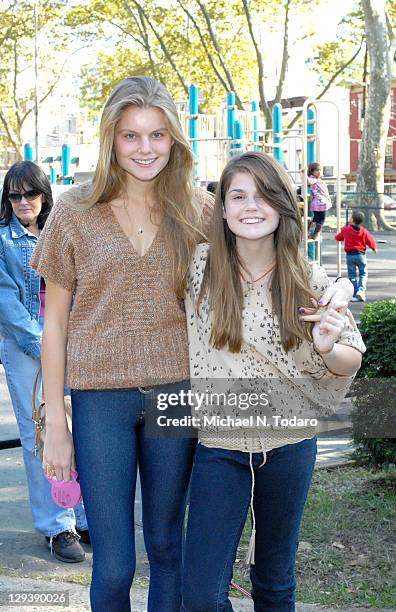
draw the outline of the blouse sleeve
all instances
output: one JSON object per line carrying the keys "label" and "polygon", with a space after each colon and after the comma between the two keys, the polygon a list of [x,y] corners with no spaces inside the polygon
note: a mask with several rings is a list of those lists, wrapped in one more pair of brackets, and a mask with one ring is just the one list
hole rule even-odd
{"label": "blouse sleeve", "polygon": [[316,298],[318,299],[322,296],[325,291],[332,283],[331,279],[328,276],[325,268],[319,265],[315,262],[310,262],[311,270],[310,287]]}
{"label": "blouse sleeve", "polygon": [[199,296],[204,273],[209,250],[209,246],[207,243],[203,243],[196,246],[190,265],[188,280],[188,294],[191,302],[195,307],[198,301]]}
{"label": "blouse sleeve", "polygon": [[74,232],[70,214],[63,203],[62,199],[58,199],[47,220],[44,229],[41,234],[31,260],[31,267],[47,280],[57,284],[69,291],[74,292],[76,284],[75,253],[72,237]]}
{"label": "blouse sleeve", "polygon": [[[362,337],[358,329],[353,316],[349,309],[348,309],[345,316],[345,326],[337,343],[347,345],[352,347],[363,353],[367,350],[363,342]],[[312,265],[311,288],[316,296],[320,297],[331,283],[324,268],[314,263]]]}

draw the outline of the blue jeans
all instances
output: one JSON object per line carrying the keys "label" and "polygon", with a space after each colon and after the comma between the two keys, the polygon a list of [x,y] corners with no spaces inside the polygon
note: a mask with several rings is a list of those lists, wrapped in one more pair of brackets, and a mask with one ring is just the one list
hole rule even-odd
{"label": "blue jeans", "polygon": [[[153,407],[155,392],[143,393],[137,389],[116,389],[112,390],[72,390],[73,422],[73,435],[75,443],[77,468],[79,472],[93,550],[93,571],[91,587],[91,604],[93,612],[130,612],[130,590],[135,571],[134,504],[137,470],[139,466],[142,495],[143,533],[150,566],[150,584],[148,602],[148,612],[178,612],[181,602],[182,537],[187,493],[196,443],[192,438],[175,439],[171,437],[157,438],[147,436],[147,419],[144,414]],[[175,392],[186,387],[186,383],[176,383],[154,388],[156,392]]]}
{"label": "blue jeans", "polygon": [[[358,292],[366,293],[367,273],[367,259],[365,253],[347,253],[346,258],[347,262],[347,266],[348,278],[352,283],[354,287],[354,293],[355,297]],[[359,273],[359,280],[357,277],[357,270]]]}
{"label": "blue jeans", "polygon": [[[192,476],[183,581],[183,611],[188,612],[228,612],[232,610],[228,595],[238,545],[246,520],[249,508],[252,482],[249,453],[208,447],[198,444]],[[294,569],[300,524],[311,480],[316,454],[316,438],[278,448],[268,452],[265,464],[261,468],[263,453],[252,453],[252,463],[255,473],[254,506],[256,520],[255,563],[251,568],[252,593],[255,612],[291,612],[295,610],[295,584]]]}
{"label": "blue jeans", "polygon": [[87,529],[87,524],[84,509],[81,504],[73,509],[63,509],[54,503],[51,496],[51,488],[43,473],[40,455],[34,456],[33,451],[35,444],[35,429],[32,419],[32,405],[31,400],[34,380],[40,365],[40,361],[25,355],[13,339],[5,339],[0,342],[0,357],[4,367],[9,392],[18,426],[21,441],[31,509],[35,528],[46,536],[54,536],[66,530],[75,530],[76,526],[81,529]]}

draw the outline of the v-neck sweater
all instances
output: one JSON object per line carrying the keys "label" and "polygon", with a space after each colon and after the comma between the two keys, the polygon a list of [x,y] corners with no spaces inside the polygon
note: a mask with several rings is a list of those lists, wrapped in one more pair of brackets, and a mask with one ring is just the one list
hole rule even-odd
{"label": "v-neck sweater", "polygon": [[[65,384],[74,389],[97,389],[134,388],[181,381],[189,378],[188,344],[184,303],[176,297],[173,289],[171,256],[162,225],[158,230],[150,247],[144,255],[139,255],[122,229],[108,203],[99,203],[86,210],[79,210],[69,204],[72,199],[78,200],[80,191],[76,187],[60,197],[50,214],[32,257],[31,264],[45,279],[73,292],[73,301],[68,324]],[[194,195],[207,217],[212,196],[201,190],[195,190]]]}

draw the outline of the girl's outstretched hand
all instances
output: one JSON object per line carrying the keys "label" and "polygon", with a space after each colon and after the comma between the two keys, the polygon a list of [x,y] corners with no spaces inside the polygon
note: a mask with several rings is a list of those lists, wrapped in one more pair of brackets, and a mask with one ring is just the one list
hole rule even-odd
{"label": "girl's outstretched hand", "polygon": [[353,296],[354,292],[353,284],[346,278],[339,278],[337,282],[333,282],[325,291],[319,300],[319,306],[323,306],[334,307],[341,302],[347,302],[347,305]]}

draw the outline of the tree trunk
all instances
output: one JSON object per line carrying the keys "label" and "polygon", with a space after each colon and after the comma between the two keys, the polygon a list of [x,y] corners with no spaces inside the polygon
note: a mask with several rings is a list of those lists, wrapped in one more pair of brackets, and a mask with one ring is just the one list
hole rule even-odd
{"label": "tree trunk", "polygon": [[157,40],[167,60],[171,66],[178,78],[186,95],[189,96],[189,89],[184,78],[173,59],[170,51],[165,43],[163,38],[157,30],[150,19],[147,13],[143,8],[141,4],[136,0],[132,0],[133,4],[144,18],[146,22],[149,26]]}
{"label": "tree trunk", "polygon": [[392,78],[390,45],[385,10],[385,0],[361,0],[364,13],[366,38],[370,64],[370,78],[368,91],[367,104],[362,135],[356,191],[360,194],[359,204],[365,213],[365,224],[368,229],[383,229],[390,230],[395,229],[386,222],[384,215],[384,204],[383,200],[385,151],[390,118],[391,102],[391,82]]}
{"label": "tree trunk", "polygon": [[201,0],[196,0],[199,7],[207,25],[208,32],[218,57],[221,65],[224,71],[227,81],[229,85],[229,90],[235,92],[235,99],[236,105],[238,109],[243,110],[243,105],[241,100],[239,96],[235,85],[232,76],[231,72],[227,64],[212,26],[212,23],[208,12],[205,6],[205,3],[200,1]]}
{"label": "tree trunk", "polygon": [[283,33],[283,46],[281,67],[280,72],[275,98],[275,103],[280,103],[281,101],[283,89],[284,84],[286,75],[288,62],[289,58],[289,15],[291,0],[287,0],[285,7],[285,15]]}
{"label": "tree trunk", "polygon": [[15,152],[18,160],[22,160],[22,156],[21,152],[22,148],[22,143],[19,137],[18,141],[18,135],[14,135],[12,132],[12,128],[10,127],[6,118],[2,111],[0,109],[0,122],[2,125],[5,132],[6,137],[5,142],[6,140],[5,148],[11,147]]}
{"label": "tree trunk", "polygon": [[243,6],[248,25],[250,35],[256,54],[258,69],[258,84],[260,100],[260,106],[265,118],[266,128],[270,129],[272,126],[272,114],[267,101],[264,88],[264,64],[263,57],[254,33],[251,13],[248,0],[243,0]]}
{"label": "tree trunk", "polygon": [[226,92],[228,92],[230,89],[226,82],[219,71],[216,66],[211,52],[207,45],[201,29],[193,15],[186,7],[181,0],[177,0],[179,5],[191,21],[194,27],[197,32],[206,55],[211,66],[219,81]]}

